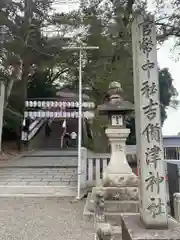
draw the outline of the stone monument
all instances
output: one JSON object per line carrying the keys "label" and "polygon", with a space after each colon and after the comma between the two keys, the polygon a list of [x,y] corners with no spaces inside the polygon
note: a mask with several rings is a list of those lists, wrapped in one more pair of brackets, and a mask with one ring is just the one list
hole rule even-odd
{"label": "stone monument", "polygon": [[156,42],[156,30],[154,17],[150,15],[139,15],[135,15],[132,27],[133,62],[134,74],[134,90],[135,102],[136,124],[136,131],[137,153],[139,177],[139,188],[140,196],[139,200],[140,210],[140,214],[134,215],[122,216],[122,237],[124,240],[137,239],[162,239],[160,240],[167,239],[180,239],[180,226],[173,218],[168,218],[167,208],[166,185],[165,187],[164,157],[162,139],[160,113],[159,91],[157,59]]}
{"label": "stone monument", "polygon": [[[126,117],[134,112],[134,107],[132,103],[124,100],[122,96],[123,91],[120,83],[116,82],[112,82],[109,87],[109,101],[99,106],[98,110],[100,114],[108,115],[109,121],[109,125],[105,132],[109,139],[111,146],[111,154],[110,161],[108,165],[103,174],[103,178],[100,186],[93,188],[92,193],[88,196],[87,203],[85,207],[85,216],[87,212],[88,213],[95,216],[95,222],[101,222],[101,227],[104,226],[102,222],[109,223],[121,226],[121,214],[126,212],[131,213],[135,213],[139,212],[138,195],[138,183],[137,176],[133,173],[131,168],[128,163],[126,157],[126,140],[130,132],[130,130],[126,128],[125,123]],[[99,230],[99,225],[98,224],[98,233],[106,234]],[[106,226],[106,230],[111,228]]]}

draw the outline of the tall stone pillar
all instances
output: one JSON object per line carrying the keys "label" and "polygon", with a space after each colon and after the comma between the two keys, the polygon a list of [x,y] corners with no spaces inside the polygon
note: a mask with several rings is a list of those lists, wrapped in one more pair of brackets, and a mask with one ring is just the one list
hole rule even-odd
{"label": "tall stone pillar", "polygon": [[0,154],[2,150],[2,137],[3,121],[4,105],[5,91],[5,86],[4,82],[0,81]]}
{"label": "tall stone pillar", "polygon": [[140,181],[139,180],[140,200],[140,215],[142,221],[147,228],[167,228],[168,224],[167,203],[167,198],[164,167],[164,157],[162,136],[160,111],[159,88],[156,42],[156,29],[154,19],[152,16],[146,15],[139,15],[135,17],[132,28],[133,61],[134,63],[134,85],[136,128],[137,156]]}
{"label": "tall stone pillar", "polygon": [[159,239],[164,240],[180,240],[180,224],[175,219],[168,217],[167,210],[167,197],[164,169],[164,157],[162,139],[160,115],[159,89],[156,44],[156,31],[154,18],[150,15],[142,15],[136,14],[133,21],[132,30],[133,59],[134,69],[134,91],[135,101],[136,123],[136,131],[137,153],[139,173],[139,184],[140,196],[139,200],[140,204],[140,214],[136,215],[122,215],[122,240],[136,240],[138,239],[155,240]]}

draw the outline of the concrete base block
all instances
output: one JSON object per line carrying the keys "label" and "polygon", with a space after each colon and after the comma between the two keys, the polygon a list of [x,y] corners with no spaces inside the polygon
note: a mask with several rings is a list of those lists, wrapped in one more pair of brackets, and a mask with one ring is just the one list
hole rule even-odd
{"label": "concrete base block", "polygon": [[124,214],[123,216],[122,214],[122,240],[180,240],[180,225],[175,219],[171,218],[169,218],[168,223],[168,229],[160,229],[162,230],[156,229],[147,229],[143,224],[140,219],[140,215],[139,214],[133,215],[128,215]]}
{"label": "concrete base block", "polygon": [[94,187],[92,190],[92,195],[95,195],[96,192],[100,190],[104,193],[104,196],[105,200],[112,200],[127,201],[131,200],[134,201],[138,201],[138,189],[137,187],[133,187],[130,186],[126,187]]}
{"label": "concrete base block", "polygon": [[[116,225],[120,226],[121,224],[121,215],[125,212],[129,213],[130,214],[136,214],[139,210],[139,206],[137,202],[135,201],[129,201],[129,205],[127,201],[123,202],[124,201],[105,201],[105,215],[106,221],[112,224],[112,225]],[[94,221],[94,214],[95,208],[94,204],[95,204],[93,197],[93,194],[89,193],[85,205],[83,214],[85,221]]]}
{"label": "concrete base block", "polygon": [[94,212],[95,210],[96,192],[100,191],[101,189],[104,194],[105,204],[105,212],[114,212],[121,213],[128,212],[135,213],[139,212],[138,192],[136,188],[132,187],[125,187],[121,188],[111,187],[106,188],[102,187],[97,187],[93,188],[92,194],[88,194],[88,197],[86,202],[86,206],[87,211]]}

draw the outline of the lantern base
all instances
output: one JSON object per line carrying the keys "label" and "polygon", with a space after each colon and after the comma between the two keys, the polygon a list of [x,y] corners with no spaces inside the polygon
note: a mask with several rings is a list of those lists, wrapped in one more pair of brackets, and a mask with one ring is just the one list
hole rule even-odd
{"label": "lantern base", "polygon": [[116,173],[118,174],[112,173],[107,173],[105,172],[103,177],[102,184],[105,187],[137,187],[138,185],[138,180],[137,176],[133,173],[129,174],[122,174]]}
{"label": "lantern base", "polygon": [[133,187],[138,185],[138,181],[137,176],[133,173],[131,168],[128,163],[126,157],[126,153],[125,151],[126,145],[125,143],[130,131],[129,129],[120,127],[118,126],[114,126],[106,129],[106,135],[108,136],[110,144],[111,144],[111,156],[110,161],[106,169],[104,170],[103,175],[102,185],[104,186],[119,187],[123,186],[124,187],[129,186]]}

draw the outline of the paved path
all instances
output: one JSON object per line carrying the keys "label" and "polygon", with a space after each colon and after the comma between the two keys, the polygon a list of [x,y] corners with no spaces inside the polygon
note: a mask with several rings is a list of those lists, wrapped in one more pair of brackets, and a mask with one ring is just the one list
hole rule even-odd
{"label": "paved path", "polygon": [[0,212],[0,235],[1,239],[6,240],[94,240],[94,231],[92,223],[88,223],[83,221],[83,210],[85,202],[83,201],[72,203],[72,198],[0,198],[0,203],[1,207]]}

